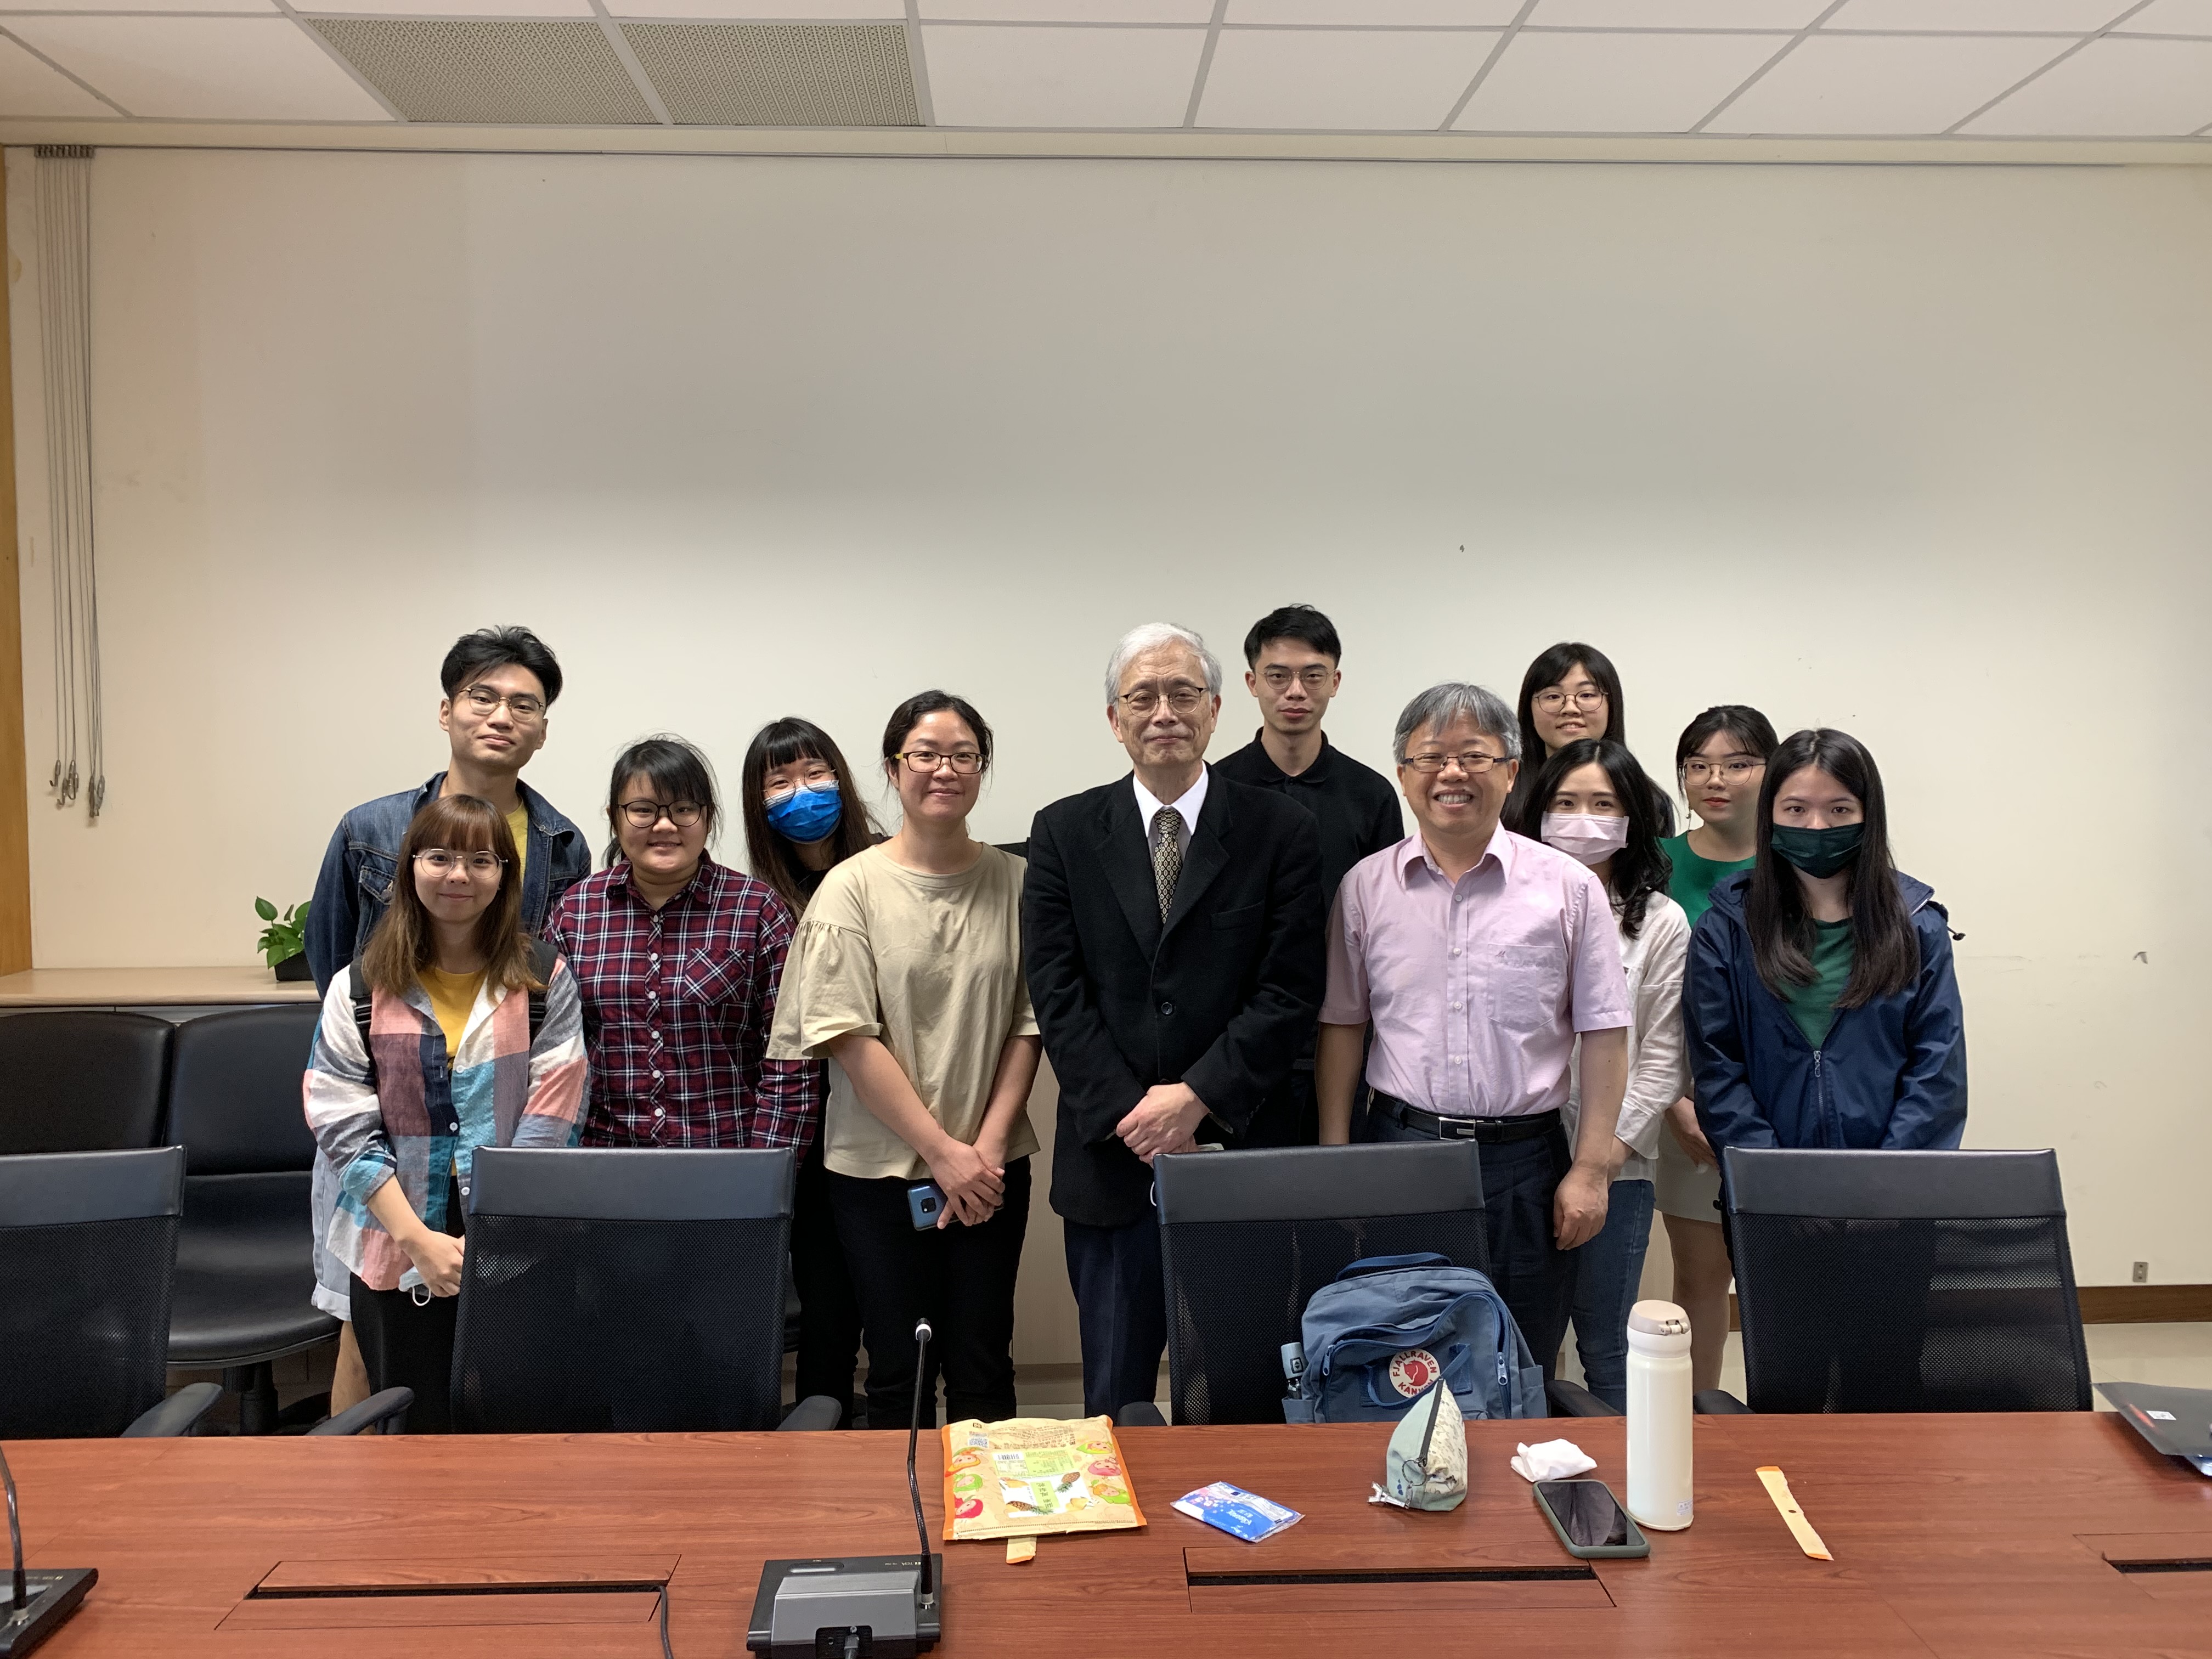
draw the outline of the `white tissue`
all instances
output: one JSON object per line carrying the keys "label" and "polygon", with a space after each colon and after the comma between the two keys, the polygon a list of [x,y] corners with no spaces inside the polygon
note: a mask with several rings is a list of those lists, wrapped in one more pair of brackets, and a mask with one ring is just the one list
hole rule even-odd
{"label": "white tissue", "polygon": [[1510,1463],[1514,1471],[1532,1483],[1574,1477],[1595,1468],[1596,1462],[1571,1441],[1557,1439],[1533,1445],[1519,1444]]}

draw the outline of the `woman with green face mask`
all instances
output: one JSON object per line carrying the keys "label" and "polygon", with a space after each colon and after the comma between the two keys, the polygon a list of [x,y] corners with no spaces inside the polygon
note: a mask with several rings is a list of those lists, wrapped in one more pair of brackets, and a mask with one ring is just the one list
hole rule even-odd
{"label": "woman with green face mask", "polygon": [[1890,856],[1883,787],[1872,756],[1853,737],[1828,729],[1796,732],[1769,757],[1759,795],[1753,868],[1720,881],[1692,939],[1684,1003],[1698,1118],[1711,1146],[1954,1149],[1960,1142],[1967,1106],[1961,1012],[1947,915],[1927,884],[1896,871]]}

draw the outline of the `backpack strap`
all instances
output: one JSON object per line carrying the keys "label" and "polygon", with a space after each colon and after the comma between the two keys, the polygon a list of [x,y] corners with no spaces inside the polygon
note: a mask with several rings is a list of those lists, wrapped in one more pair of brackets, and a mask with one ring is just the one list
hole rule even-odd
{"label": "backpack strap", "polygon": [[1414,1267],[1452,1267],[1456,1265],[1447,1256],[1431,1251],[1395,1255],[1367,1257],[1352,1262],[1337,1275],[1334,1282],[1340,1283],[1365,1275]]}
{"label": "backpack strap", "polygon": [[372,1016],[372,996],[360,963],[357,958],[348,968],[349,994],[352,1003],[355,1021],[368,1061],[367,1084],[373,1089],[376,1079],[376,1065],[370,1039]]}
{"label": "backpack strap", "polygon": [[[531,942],[533,975],[538,980],[549,982],[558,957],[557,950],[550,941],[534,938]],[[528,995],[528,1033],[531,1044],[533,1048],[546,1017],[548,992],[542,988],[532,990]]]}

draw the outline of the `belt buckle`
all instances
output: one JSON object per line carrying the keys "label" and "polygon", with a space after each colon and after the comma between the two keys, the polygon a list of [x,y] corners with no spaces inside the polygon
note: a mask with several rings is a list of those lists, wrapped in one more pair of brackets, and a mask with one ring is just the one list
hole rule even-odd
{"label": "belt buckle", "polygon": [[1476,1139],[1476,1121],[1471,1119],[1449,1117],[1437,1115],[1441,1139]]}

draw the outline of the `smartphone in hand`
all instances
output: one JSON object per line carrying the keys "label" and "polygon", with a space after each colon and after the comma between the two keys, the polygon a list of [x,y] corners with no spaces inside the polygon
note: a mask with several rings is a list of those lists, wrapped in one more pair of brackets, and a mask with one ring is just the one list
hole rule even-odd
{"label": "smartphone in hand", "polygon": [[938,1227],[946,1202],[942,1190],[933,1180],[908,1184],[907,1197],[913,1225],[915,1231],[930,1231]]}

